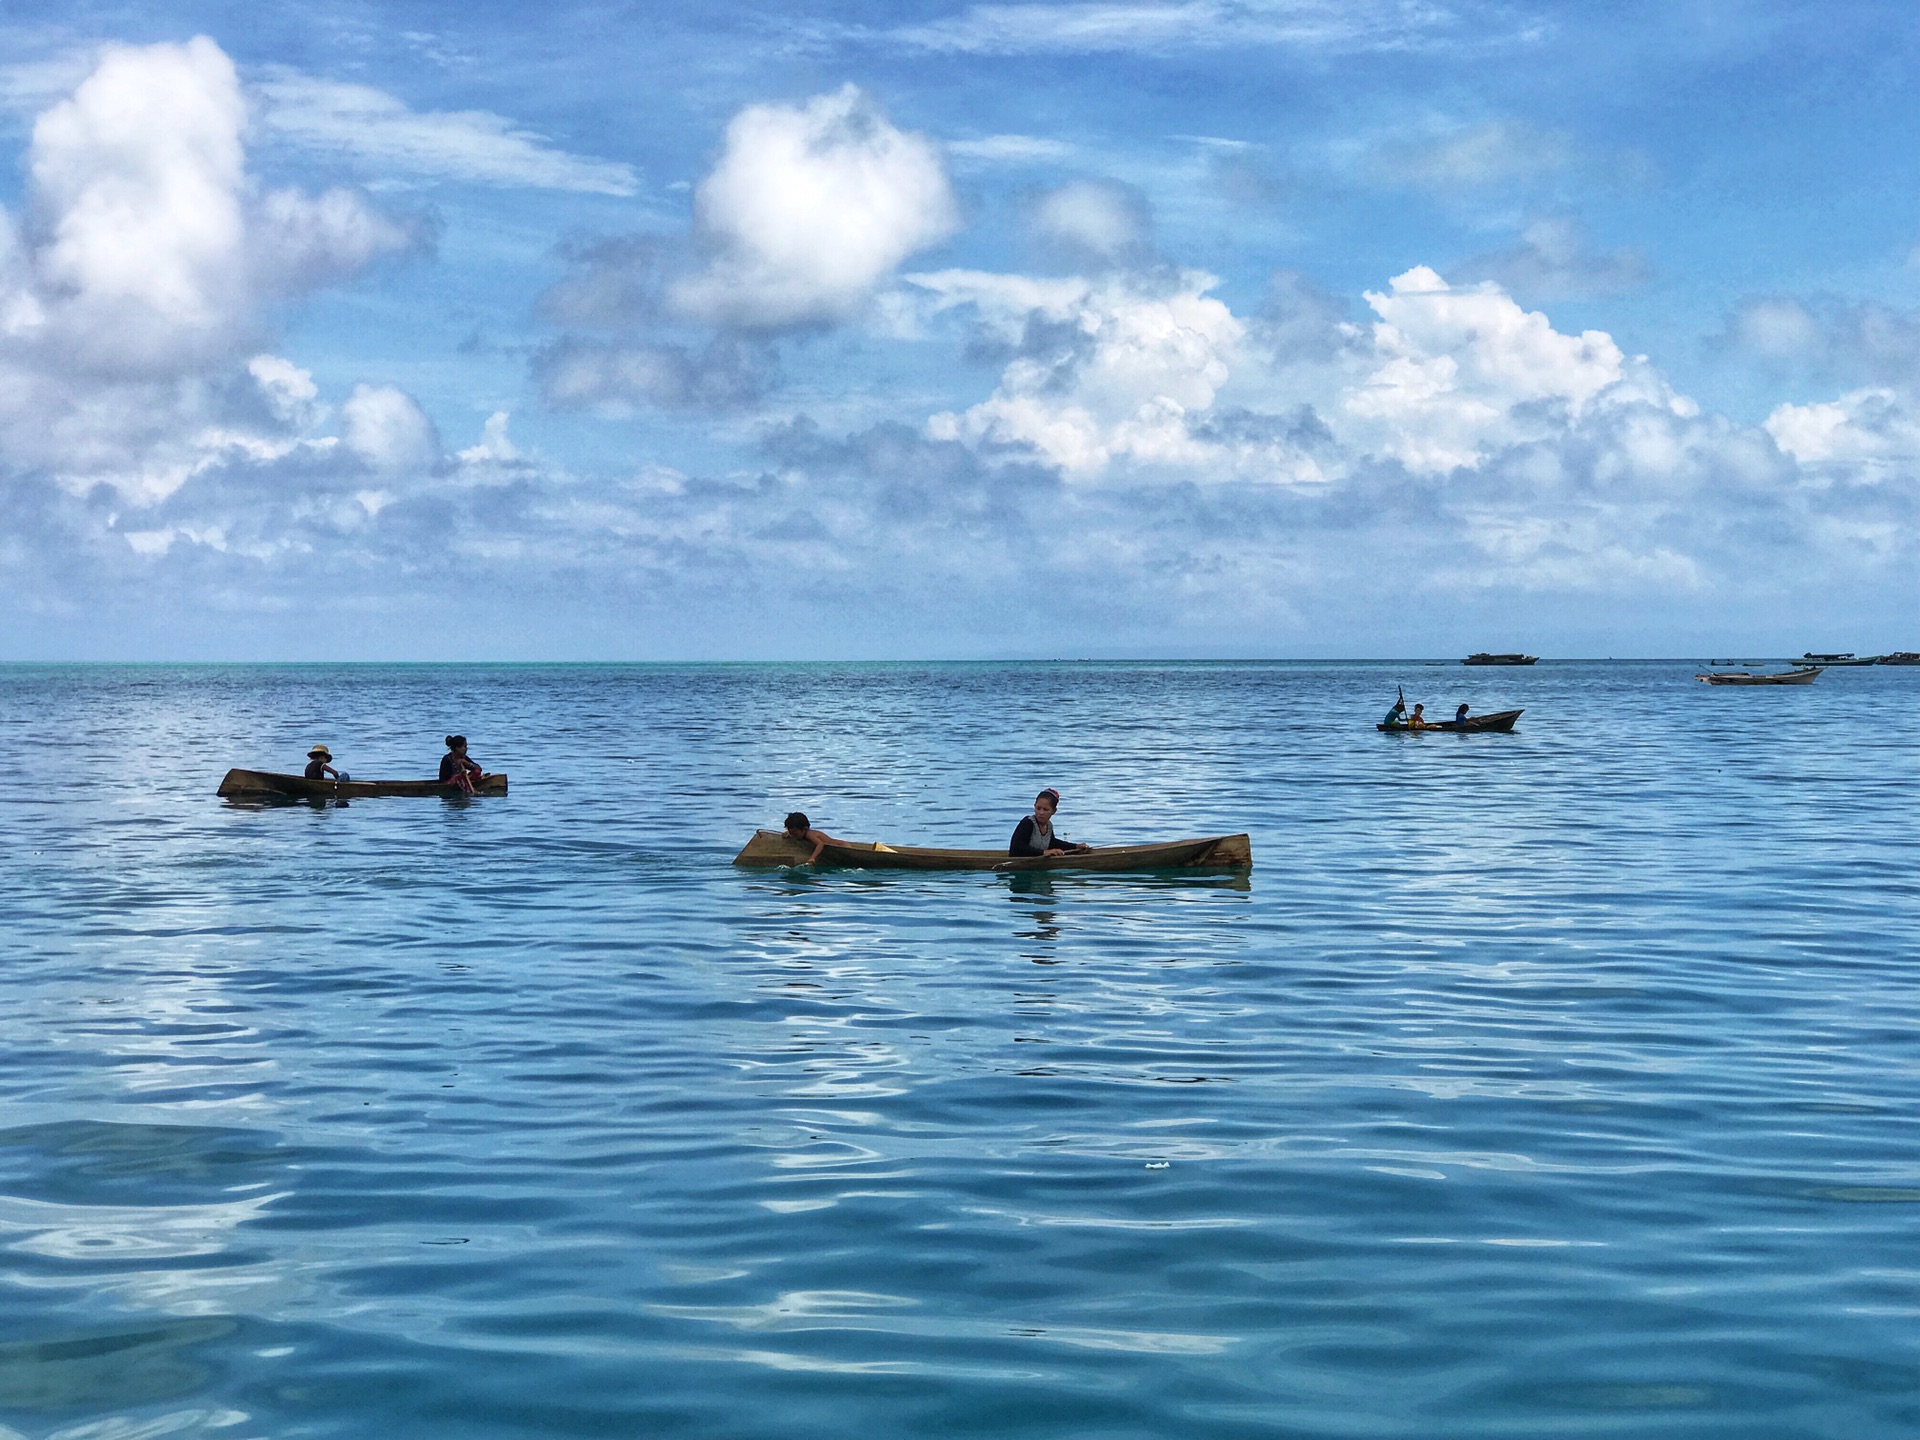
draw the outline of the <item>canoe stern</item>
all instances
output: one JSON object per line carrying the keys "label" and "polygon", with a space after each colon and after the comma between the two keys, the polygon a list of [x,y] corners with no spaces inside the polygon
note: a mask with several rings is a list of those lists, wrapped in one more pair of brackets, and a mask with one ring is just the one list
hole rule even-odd
{"label": "canoe stern", "polygon": [[1250,868],[1252,864],[1250,835],[1245,833],[1221,837],[1214,841],[1212,848],[1207,854],[1192,864],[1209,868]]}

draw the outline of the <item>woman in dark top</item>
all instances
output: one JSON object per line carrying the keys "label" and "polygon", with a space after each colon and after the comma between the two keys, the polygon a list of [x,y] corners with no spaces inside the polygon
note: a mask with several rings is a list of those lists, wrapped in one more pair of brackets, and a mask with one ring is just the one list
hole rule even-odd
{"label": "woman in dark top", "polygon": [[308,752],[308,763],[304,772],[304,778],[318,780],[330,777],[337,781],[343,777],[331,764],[332,756],[327,746],[319,743]]}
{"label": "woman in dark top", "polygon": [[1056,789],[1048,788],[1041,791],[1035,800],[1033,813],[1020,821],[1011,839],[1008,852],[1010,856],[1025,857],[1086,852],[1092,848],[1088,845],[1071,842],[1055,836],[1052,829],[1052,820],[1058,808],[1060,797]]}
{"label": "woman in dark top", "polygon": [[467,756],[467,739],[462,735],[450,735],[444,738],[448,753],[442,757],[439,769],[439,783],[455,785],[471,795],[475,781],[485,778],[485,773],[479,765]]}

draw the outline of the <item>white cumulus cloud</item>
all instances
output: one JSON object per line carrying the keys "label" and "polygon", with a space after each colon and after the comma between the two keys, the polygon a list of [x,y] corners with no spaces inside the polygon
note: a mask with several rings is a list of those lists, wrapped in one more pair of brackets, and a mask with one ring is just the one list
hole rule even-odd
{"label": "white cumulus cloud", "polygon": [[1379,318],[1371,327],[1374,353],[1372,371],[1344,395],[1343,409],[1375,451],[1397,458],[1413,470],[1433,472],[1477,464],[1496,448],[1564,428],[1600,395],[1630,379],[1659,387],[1630,364],[1610,336],[1595,330],[1572,336],[1555,330],[1544,313],[1525,310],[1494,283],[1451,287],[1433,270],[1421,265],[1393,278],[1386,292],[1367,292],[1366,299]]}
{"label": "white cumulus cloud", "polygon": [[272,300],[347,277],[380,256],[412,247],[413,234],[352,191],[262,191],[248,174],[244,142],[247,109],[232,62],[213,41],[201,36],[183,44],[105,47],[90,73],[38,117],[25,159],[27,202],[21,222],[0,212],[0,475],[39,469],[76,494],[104,483],[139,504],[154,503],[211,466],[239,457],[257,461],[282,457],[322,415],[310,377],[286,360],[258,354]]}
{"label": "white cumulus cloud", "polygon": [[936,146],[926,138],[896,128],[852,85],[797,106],[755,104],[740,112],[728,126],[723,156],[695,192],[699,229],[716,252],[707,268],[676,283],[671,294],[677,308],[694,317],[747,329],[771,329],[844,320],[906,257],[947,237],[958,225],[957,207]]}
{"label": "white cumulus cloud", "polygon": [[28,166],[34,207],[47,237],[35,249],[32,266],[63,329],[90,360],[115,366],[162,362],[223,347],[244,308],[243,103],[232,63],[213,42],[201,37],[179,46],[110,49],[73,95],[45,112],[35,124]]}
{"label": "white cumulus cloud", "polygon": [[1191,421],[1211,410],[1236,361],[1245,329],[1225,304],[1210,294],[1215,279],[1197,271],[1183,275],[1176,286],[1151,287],[1132,279],[1039,281],[961,271],[910,277],[946,307],[963,303],[977,307],[987,325],[1008,333],[1025,328],[1028,316],[1051,322],[1008,363],[993,395],[966,411],[935,416],[928,427],[935,438],[1030,448],[1073,479],[1095,478],[1119,460],[1146,467],[1227,468],[1233,459],[1220,444],[1195,434]]}
{"label": "white cumulus cloud", "polygon": [[[409,395],[395,387],[360,384],[342,406],[343,439],[350,450],[378,472],[399,472],[429,467],[439,459],[440,439],[432,422]],[[499,437],[504,441],[504,420]]]}
{"label": "white cumulus cloud", "polygon": [[1856,465],[1874,475],[1901,461],[1910,475],[1920,458],[1920,415],[1895,389],[1870,386],[1847,394],[1832,402],[1777,405],[1763,424],[1781,450],[1807,466],[1823,466],[1838,462]]}

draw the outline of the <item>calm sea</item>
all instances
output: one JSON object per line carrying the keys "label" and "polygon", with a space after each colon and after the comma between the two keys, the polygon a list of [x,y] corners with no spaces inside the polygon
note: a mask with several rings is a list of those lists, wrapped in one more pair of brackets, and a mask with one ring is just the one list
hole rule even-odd
{"label": "calm sea", "polygon": [[[1409,664],[1077,664],[892,666],[0,668],[0,1437],[484,1437],[1157,1437],[1903,1437],[1920,1434],[1920,670],[1833,670],[1808,689],[1709,690],[1685,663],[1545,664],[1524,671]],[[833,834],[903,843],[1001,845],[1042,784],[1062,789],[1061,833],[1098,843],[1250,830],[1251,877],[739,872],[728,861],[752,830],[800,807]],[[241,807],[213,796],[228,765],[289,770],[319,740],[358,778],[427,775],[452,729],[513,782],[506,799]],[[1382,736],[1372,726],[1401,683],[1432,710],[1527,708],[1513,736]]]}

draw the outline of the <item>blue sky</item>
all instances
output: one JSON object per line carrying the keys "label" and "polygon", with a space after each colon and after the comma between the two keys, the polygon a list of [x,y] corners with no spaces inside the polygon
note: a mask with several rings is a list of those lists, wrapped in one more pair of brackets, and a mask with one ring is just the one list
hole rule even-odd
{"label": "blue sky", "polygon": [[704,658],[1055,655],[1442,655],[1489,647],[1584,655],[1920,648],[1920,113],[1920,25],[1910,4],[1115,3],[1091,4],[10,6],[0,31],[0,658]]}

